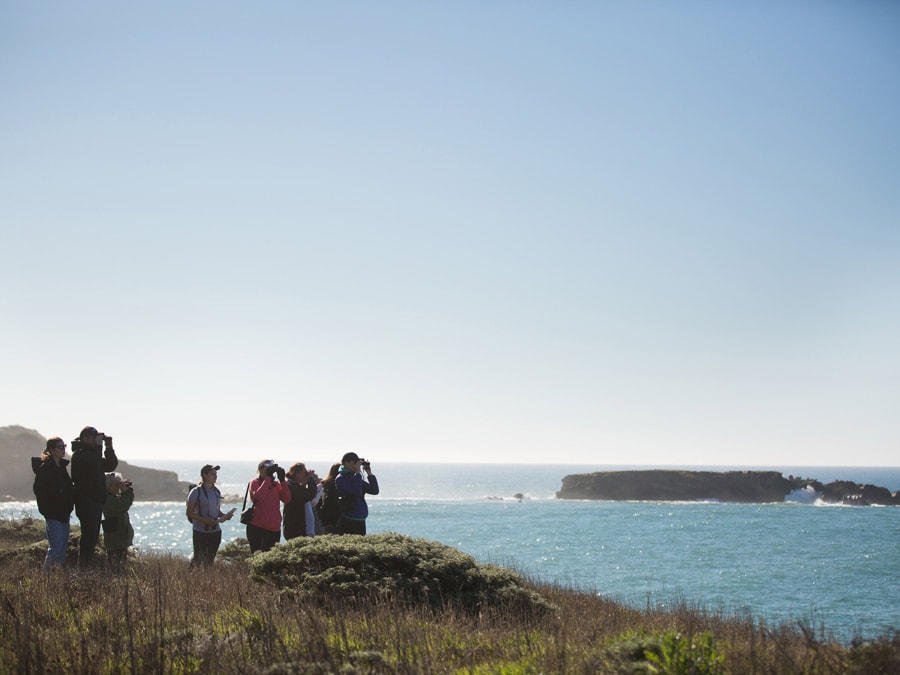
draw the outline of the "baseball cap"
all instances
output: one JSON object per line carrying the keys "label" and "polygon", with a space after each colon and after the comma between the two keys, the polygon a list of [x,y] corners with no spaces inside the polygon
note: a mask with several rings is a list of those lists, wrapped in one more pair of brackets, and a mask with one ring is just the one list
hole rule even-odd
{"label": "baseball cap", "polygon": [[201,476],[205,475],[211,471],[218,471],[221,467],[218,465],[205,464],[200,470]]}

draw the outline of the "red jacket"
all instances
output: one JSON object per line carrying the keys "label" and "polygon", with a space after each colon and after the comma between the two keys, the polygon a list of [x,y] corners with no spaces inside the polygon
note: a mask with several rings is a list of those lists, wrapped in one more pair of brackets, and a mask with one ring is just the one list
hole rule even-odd
{"label": "red jacket", "polygon": [[291,494],[287,486],[269,477],[256,477],[250,481],[249,495],[254,507],[251,524],[270,531],[280,533],[282,520],[280,505],[281,501],[286,504],[291,501]]}

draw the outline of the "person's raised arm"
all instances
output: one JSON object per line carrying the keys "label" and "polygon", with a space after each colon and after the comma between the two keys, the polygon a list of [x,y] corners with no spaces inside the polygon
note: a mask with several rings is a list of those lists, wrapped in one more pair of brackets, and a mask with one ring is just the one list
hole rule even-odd
{"label": "person's raised arm", "polygon": [[102,465],[104,472],[110,472],[115,470],[118,464],[118,459],[114,450],[112,437],[104,435],[103,440],[105,446],[104,455],[102,461]]}

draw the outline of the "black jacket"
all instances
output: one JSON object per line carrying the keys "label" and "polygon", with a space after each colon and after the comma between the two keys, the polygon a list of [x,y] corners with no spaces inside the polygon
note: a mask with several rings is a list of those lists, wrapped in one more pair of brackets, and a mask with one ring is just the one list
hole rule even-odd
{"label": "black jacket", "polygon": [[42,460],[38,457],[31,458],[33,471],[36,475],[33,486],[33,490],[36,497],[39,512],[47,519],[67,522],[73,509],[74,499],[73,484],[66,468],[70,461],[61,458],[58,466],[52,457]]}
{"label": "black jacket", "polygon": [[316,480],[310,477],[306,484],[290,479],[286,482],[291,493],[291,501],[284,506],[283,526],[285,539],[290,539],[306,535],[306,503],[314,499],[317,495]]}
{"label": "black jacket", "polygon": [[105,504],[107,491],[104,473],[114,471],[118,464],[118,460],[113,449],[108,447],[103,456],[98,448],[88,448],[76,440],[72,442],[73,450],[71,465],[71,473],[74,489],[76,503],[90,503]]}

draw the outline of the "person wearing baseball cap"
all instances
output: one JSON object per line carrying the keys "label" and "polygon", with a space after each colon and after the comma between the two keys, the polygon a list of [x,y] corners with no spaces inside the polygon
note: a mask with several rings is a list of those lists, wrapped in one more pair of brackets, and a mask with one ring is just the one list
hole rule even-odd
{"label": "person wearing baseball cap", "polygon": [[205,464],[200,470],[201,483],[193,488],[188,495],[186,507],[186,516],[193,526],[193,556],[191,562],[191,567],[212,565],[221,542],[222,534],[220,524],[232,518],[236,510],[235,508],[224,514],[221,509],[222,496],[215,484],[220,465]]}
{"label": "person wearing baseball cap", "polygon": [[[366,494],[376,495],[380,493],[377,479],[371,471],[370,463],[352,451],[344,454],[342,458],[342,464],[334,481],[335,491],[339,499],[341,516],[338,522],[337,531],[342,534],[351,534],[366,535],[366,519],[368,515],[368,508],[365,498]],[[363,479],[362,470],[366,473],[367,477]]]}
{"label": "person wearing baseball cap", "polygon": [[107,498],[106,473],[114,471],[118,465],[118,459],[114,450],[112,437],[100,432],[94,426],[86,426],[81,431],[78,438],[72,441],[71,476],[74,487],[75,511],[80,523],[81,531],[79,550],[79,567],[84,568],[91,567],[95,561],[95,550],[99,540],[103,508]]}

